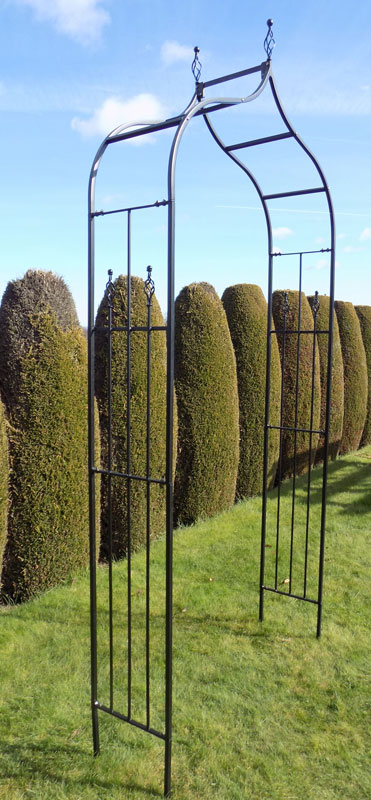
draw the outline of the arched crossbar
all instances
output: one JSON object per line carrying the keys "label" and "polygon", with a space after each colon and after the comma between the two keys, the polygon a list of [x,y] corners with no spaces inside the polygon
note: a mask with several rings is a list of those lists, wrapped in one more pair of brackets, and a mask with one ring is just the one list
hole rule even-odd
{"label": "arched crossbar", "polygon": [[[265,217],[267,231],[268,289],[266,403],[265,423],[260,595],[260,619],[263,620],[263,599],[265,590],[285,594],[318,603],[317,636],[321,629],[322,591],[331,388],[332,332],[334,289],[334,220],[331,199],[326,180],[315,158],[293,129],[284,112],[275,87],[270,57],[273,44],[269,40],[266,51],[269,58],[257,66],[201,83],[196,72],[196,88],[190,103],[181,114],[166,120],[119,126],[104,139],[94,159],[89,179],[88,308],[89,386],[89,488],[90,520],[91,678],[91,695],[94,749],[95,756],[99,751],[98,712],[105,712],[163,740],[165,745],[164,794],[170,796],[171,786],[172,708],[172,622],[173,558],[173,461],[174,377],[174,283],[175,261],[175,176],[177,155],[183,134],[194,117],[202,116],[213,138],[229,158],[245,173],[256,189]],[[306,597],[306,590],[300,595],[292,593],[291,578],[288,592],[281,592],[276,580],[274,586],[265,585],[265,551],[266,535],[268,440],[270,429],[270,384],[271,340],[274,333],[272,322],[272,281],[274,256],[269,201],[274,199],[323,192],[327,199],[330,220],[331,240],[327,250],[331,254],[330,279],[330,310],[328,330],[328,367],[326,424],[321,434],[324,439],[324,458],[318,592],[317,599]],[[126,713],[115,710],[113,694],[112,552],[109,565],[110,683],[110,703],[105,706],[98,698],[96,552],[96,480],[99,475],[107,476],[109,487],[112,478],[123,478],[129,487],[134,480],[146,481],[148,502],[149,488],[153,482],[162,483],[166,490],[166,601],[165,710],[164,731],[151,726],[149,688],[149,567],[147,572],[146,640],[146,720],[133,719],[131,707],[131,570],[130,529],[128,535],[128,700]],[[134,328],[131,322],[131,217],[134,212],[165,205],[168,209],[167,284],[167,316],[166,329],[167,357],[166,421],[166,473],[163,481],[150,477],[149,448],[147,444],[147,470],[145,475],[133,475],[130,460],[130,335],[134,330],[146,332],[149,343],[152,330],[150,313],[151,295],[149,299],[148,327]],[[110,366],[112,358],[111,336],[113,331],[125,331],[127,336],[127,364],[128,386],[127,426],[128,456],[126,472],[114,472],[109,455],[106,469],[96,463],[94,408],[95,378],[95,341],[96,335],[94,301],[95,241],[95,218],[117,213],[127,214],[127,282],[128,290],[126,322],[120,327],[113,325],[111,307],[111,275],[107,284],[108,316],[107,338]],[[95,209],[95,188],[97,175],[106,150],[116,143],[137,139],[171,128],[175,129],[168,159],[167,198],[150,204],[131,206],[107,211]],[[250,169],[236,154],[282,139],[293,139],[304,151],[316,168],[319,178],[319,186],[271,194],[263,191]],[[216,131],[209,117],[219,110],[253,101],[269,86],[277,108],[285,127],[284,131],[271,136],[225,145]],[[205,97],[203,93],[212,87],[254,74],[261,76],[256,90],[248,95],[236,97]],[[277,558],[279,539],[279,508],[277,526]],[[281,438],[284,428],[281,414],[279,430]],[[109,395],[111,395],[111,370],[109,365]],[[149,441],[149,422],[147,416],[147,435]],[[300,277],[303,254],[300,252]],[[310,480],[308,486],[308,505],[310,494]],[[308,430],[309,439],[315,431]],[[128,501],[130,505],[130,492],[128,487]],[[147,530],[150,521],[147,513]]]}

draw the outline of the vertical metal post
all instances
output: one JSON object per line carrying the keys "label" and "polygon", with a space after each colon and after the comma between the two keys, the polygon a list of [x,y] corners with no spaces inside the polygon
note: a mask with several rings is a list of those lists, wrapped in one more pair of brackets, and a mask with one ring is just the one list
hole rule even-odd
{"label": "vertical metal post", "polygon": [[150,513],[150,444],[151,422],[151,322],[152,298],[154,291],[154,283],[151,277],[152,268],[148,265],[147,270],[148,276],[145,282],[145,291],[147,298],[147,398],[146,447],[146,720],[147,728],[150,728],[150,530],[151,526]]}
{"label": "vertical metal post", "polygon": [[297,450],[298,405],[299,397],[300,356],[301,348],[301,315],[302,299],[301,295],[302,285],[302,253],[300,253],[299,260],[299,295],[298,318],[298,334],[297,347],[296,370],[295,405],[294,436],[294,453],[293,474],[292,497],[291,528],[290,550],[289,571],[289,594],[292,590],[293,549],[294,545],[295,515],[296,484]]}
{"label": "vertical metal post", "polygon": [[[131,475],[131,334],[130,330],[131,324],[131,212],[129,209],[127,219],[127,427],[127,475]],[[131,480],[129,476],[127,479],[127,598],[128,620],[128,677],[127,714],[129,721],[131,718],[131,690],[132,668],[132,620],[131,597]]]}
{"label": "vertical metal post", "polygon": [[112,467],[112,328],[113,306],[112,300],[113,296],[112,275],[112,270],[108,270],[109,279],[106,288],[106,293],[108,309],[108,330],[107,334],[108,358],[107,393],[108,417],[108,454],[107,465],[109,473],[107,477],[108,485],[108,535],[109,557],[108,571],[109,581],[109,662],[110,684],[110,709],[113,710],[113,587],[112,564],[112,477],[111,473]]}
{"label": "vertical metal post", "polygon": [[328,473],[329,442],[330,434],[331,402],[332,365],[333,343],[334,311],[335,258],[335,224],[334,215],[331,197],[326,182],[326,194],[329,208],[331,227],[331,251],[330,274],[329,332],[328,337],[327,391],[326,396],[326,412],[325,431],[323,476],[321,522],[320,546],[319,565],[318,594],[317,621],[317,639],[321,634],[323,589],[324,556],[325,550],[325,535]]}
{"label": "vertical metal post", "polygon": [[279,449],[278,474],[277,501],[276,536],[275,572],[275,588],[277,591],[278,585],[278,574],[279,552],[280,517],[281,484],[282,482],[282,466],[283,434],[284,404],[285,372],[286,340],[287,314],[289,310],[288,293],[284,293],[284,299],[282,307],[284,317],[283,322],[282,345],[281,376],[281,390],[280,413]]}
{"label": "vertical metal post", "polygon": [[89,520],[90,568],[90,631],[91,653],[91,699],[93,742],[93,748],[95,757],[99,754],[99,730],[97,704],[97,610],[96,585],[96,531],[95,508],[95,475],[94,471],[95,461],[94,398],[95,382],[94,378],[95,368],[94,364],[95,344],[94,315],[94,219],[92,215],[92,205],[94,193],[93,182],[94,171],[92,171],[89,183],[89,217],[88,240],[88,464],[89,486]]}
{"label": "vertical metal post", "polygon": [[268,232],[268,297],[267,320],[266,372],[265,411],[264,436],[263,475],[262,514],[260,573],[259,619],[262,623],[264,616],[264,585],[265,563],[266,525],[266,513],[268,484],[268,464],[270,411],[270,381],[271,359],[271,341],[272,319],[272,295],[273,273],[272,240],[269,219],[266,213]]}
{"label": "vertical metal post", "polygon": [[310,507],[311,485],[312,457],[312,445],[313,427],[314,405],[315,383],[316,348],[317,334],[317,314],[319,309],[318,294],[316,290],[314,300],[312,304],[312,308],[314,320],[313,327],[312,367],[311,400],[310,423],[308,466],[307,497],[306,531],[305,542],[304,584],[303,597],[306,598],[307,592],[307,576],[308,558],[309,536]]}
{"label": "vertical metal post", "polygon": [[169,160],[168,179],[168,270],[167,297],[167,363],[166,414],[166,630],[165,655],[166,659],[165,674],[165,752],[164,775],[164,796],[169,797],[171,793],[172,722],[172,631],[173,609],[173,457],[174,391],[174,333],[175,319],[174,296],[175,244],[175,161],[181,128],[178,128],[173,144]]}

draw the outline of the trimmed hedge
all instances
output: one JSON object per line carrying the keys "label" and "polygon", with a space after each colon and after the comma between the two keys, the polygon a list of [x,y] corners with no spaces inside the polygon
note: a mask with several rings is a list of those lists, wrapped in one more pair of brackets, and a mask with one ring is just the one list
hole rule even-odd
{"label": "trimmed hedge", "polygon": [[368,383],[367,368],[365,349],[363,344],[360,323],[352,302],[335,301],[335,308],[338,321],[343,359],[344,375],[344,410],[343,433],[339,452],[343,455],[359,448],[366,419]]}
{"label": "trimmed hedge", "polygon": [[[131,366],[131,393],[130,412],[131,432],[130,445],[131,457],[130,472],[134,475],[146,477],[147,364],[147,334],[141,330],[130,334]],[[165,478],[166,458],[166,332],[152,331],[151,336],[151,424],[150,447],[150,477],[158,479]],[[112,470],[127,473],[127,332],[112,333]],[[106,332],[96,332],[95,380],[101,428],[102,466],[108,469],[108,338]],[[125,557],[128,549],[128,510],[127,479],[113,478],[112,482],[112,555],[117,559]],[[131,534],[131,551],[139,549],[146,542],[146,484],[142,481],[130,480]],[[166,525],[165,486],[151,483],[150,492],[150,529],[152,539],[164,532]],[[144,290],[144,282],[141,278],[132,276],[131,281],[131,326],[147,326],[147,300]],[[113,325],[125,325],[127,318],[127,276],[119,275],[113,283]],[[102,478],[102,515],[101,519],[102,537],[101,555],[106,560],[109,550],[108,515],[108,479]],[[105,293],[98,310],[96,320],[96,326],[108,326],[108,301]],[[155,294],[152,298],[151,325],[164,326],[164,319]]]}
{"label": "trimmed hedge", "polygon": [[[9,446],[11,472],[8,535],[3,564],[3,592],[16,601],[25,599],[66,579],[88,563],[87,409],[87,344],[81,328],[77,327],[72,298],[63,283],[62,298],[68,298],[69,312],[57,316],[47,304],[53,302],[58,310],[62,303],[58,291],[62,282],[52,274],[29,271],[22,280],[8,285],[0,312],[1,330],[5,333],[5,345],[1,351],[1,391],[8,400]],[[9,380],[4,383],[6,367],[16,356],[17,370],[9,369]],[[33,314],[29,312],[30,297],[34,305]],[[18,357],[14,352],[18,344]]]}
{"label": "trimmed hedge", "polygon": [[8,506],[8,486],[9,474],[8,451],[8,442],[4,406],[0,400],[0,578],[1,572],[2,560],[7,534]]}
{"label": "trimmed hedge", "polygon": [[[300,337],[300,345],[297,428],[310,429],[311,413],[313,347],[313,335],[303,333]],[[298,338],[297,334],[292,333],[285,336],[285,362],[283,380],[284,403],[282,425],[289,427],[295,427],[296,383]],[[281,477],[288,477],[294,474],[295,435],[293,431],[284,431],[282,437],[282,452]],[[296,437],[296,474],[301,474],[307,471],[309,464],[309,449],[310,437],[308,433],[297,432]],[[315,371],[313,417],[313,429],[318,430],[320,418],[320,375],[318,345],[315,341]],[[298,330],[299,298],[299,292],[290,290],[287,293],[289,305],[289,310],[286,317],[286,330]],[[286,291],[280,290],[274,292],[272,309],[275,326],[277,330],[282,330],[284,318],[283,303]],[[301,292],[301,330],[313,330],[313,318],[310,306],[305,294]],[[319,435],[313,433],[311,463],[314,463]],[[283,335],[277,334],[278,344],[282,363],[283,345]]]}
{"label": "trimmed hedge", "polygon": [[[239,404],[240,454],[236,492],[238,498],[260,494],[262,490],[264,443],[266,366],[267,304],[260,286],[248,284],[237,284],[226,289],[222,297],[236,358]],[[279,352],[276,337],[272,336],[271,361],[270,425],[279,425],[281,387],[281,376]],[[268,488],[274,485],[279,454],[279,432],[271,430],[269,435],[268,478]]]}
{"label": "trimmed hedge", "polygon": [[371,443],[371,307],[359,305],[354,307],[355,308],[360,324],[363,343],[365,349],[368,378],[368,388],[367,411],[365,424],[360,444],[360,446],[365,446]]}
{"label": "trimmed hedge", "polygon": [[[344,373],[339,328],[336,315],[334,312],[333,338],[332,376],[331,397],[330,437],[329,444],[329,456],[333,461],[337,457],[342,437],[344,410]],[[320,429],[325,429],[328,356],[328,335],[317,334],[320,362],[321,400]],[[319,307],[317,314],[317,330],[329,330],[329,314],[330,298],[326,295],[318,295]],[[324,460],[324,450],[321,437],[316,456],[316,463]],[[314,301],[314,295],[308,298],[311,308]]]}
{"label": "trimmed hedge", "polygon": [[206,283],[194,283],[182,289],[175,302],[175,380],[178,403],[178,454],[174,494],[175,520],[179,523],[186,524],[193,523],[199,516],[210,516],[230,507],[234,503],[239,455],[239,432],[236,363],[226,316],[223,306],[213,287]]}
{"label": "trimmed hedge", "polygon": [[0,383],[4,404],[9,409],[16,403],[19,392],[21,365],[24,358],[28,353],[37,335],[33,323],[33,314],[52,310],[56,316],[57,323],[64,330],[74,327],[80,327],[75,306],[71,293],[63,280],[50,271],[45,271],[28,270],[22,279],[9,282],[3,296],[0,308],[0,339],[1,343],[0,358]]}

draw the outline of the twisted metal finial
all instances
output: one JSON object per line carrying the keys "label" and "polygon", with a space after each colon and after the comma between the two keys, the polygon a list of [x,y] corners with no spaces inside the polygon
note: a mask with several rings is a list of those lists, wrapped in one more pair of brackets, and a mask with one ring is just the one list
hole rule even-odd
{"label": "twisted metal finial", "polygon": [[196,46],[195,48],[194,46],[194,54],[195,54],[193,62],[191,67],[193,75],[195,79],[195,82],[198,84],[201,73],[202,65],[200,61],[199,60],[198,55],[200,51],[200,48]]}
{"label": "twisted metal finial", "polygon": [[316,316],[318,312],[320,307],[320,303],[318,299],[318,291],[315,291],[315,295],[313,299],[312,297],[311,305],[314,316]]}
{"label": "twisted metal finial", "polygon": [[115,288],[113,283],[112,282],[113,270],[109,268],[108,273],[108,282],[106,283],[105,292],[107,299],[108,304],[108,308],[113,308],[113,299],[115,292]]}
{"label": "twisted metal finial", "polygon": [[152,269],[151,265],[147,266],[147,270],[148,276],[144,284],[144,291],[147,297],[147,305],[150,306],[151,304],[152,297],[155,291],[155,285],[153,280],[151,277]]}
{"label": "twisted metal finial", "polygon": [[288,312],[289,312],[290,308],[290,306],[288,298],[288,293],[286,292],[284,292],[283,300],[282,305],[282,310],[285,317]]}
{"label": "twisted metal finial", "polygon": [[271,55],[275,46],[275,42],[272,31],[273,21],[272,19],[267,19],[268,32],[264,41],[264,48],[267,55],[267,59],[271,61]]}

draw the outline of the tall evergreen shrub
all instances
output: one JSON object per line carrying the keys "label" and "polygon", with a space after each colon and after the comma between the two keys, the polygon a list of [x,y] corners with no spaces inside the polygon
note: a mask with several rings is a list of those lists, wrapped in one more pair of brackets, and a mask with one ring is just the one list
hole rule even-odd
{"label": "tall evergreen shrub", "polygon": [[175,482],[175,518],[180,523],[192,523],[200,516],[210,516],[230,507],[235,498],[239,451],[238,401],[236,363],[226,316],[223,306],[213,287],[206,283],[194,283],[184,288],[177,297],[175,305],[175,379],[178,404],[178,455]]}
{"label": "tall evergreen shrub", "polygon": [[[146,477],[147,413],[147,335],[143,330],[130,333],[130,423],[131,427],[130,446],[130,474]],[[151,336],[150,477],[160,479],[165,478],[166,456],[166,335],[164,331],[152,331]],[[128,337],[125,331],[112,333],[112,470],[127,474],[127,411],[127,357]],[[101,429],[102,465],[108,469],[108,337],[106,332],[96,332],[96,368],[95,379]],[[128,481],[122,478],[114,478],[111,483],[112,499],[112,554],[118,560],[126,555],[128,548],[129,521],[128,512]],[[138,549],[146,543],[147,491],[144,481],[130,480],[130,550]],[[158,537],[166,528],[165,486],[151,483],[150,492],[150,538]],[[142,278],[132,276],[131,281],[131,326],[147,326],[147,299]],[[120,274],[113,283],[113,325],[118,326],[127,324],[127,277]],[[109,546],[108,512],[109,500],[108,479],[102,479],[102,557],[107,557]],[[108,327],[108,302],[106,292],[98,309],[96,320],[97,327]],[[152,301],[151,322],[152,326],[164,326],[164,319],[157,299],[153,294]]]}
{"label": "tall evergreen shrub", "polygon": [[339,329],[343,359],[344,375],[344,410],[343,431],[340,449],[340,454],[346,454],[358,448],[360,443],[366,419],[368,383],[366,357],[359,320],[352,302],[335,301],[335,307]]}
{"label": "tall evergreen shrub", "polygon": [[[301,333],[298,384],[297,420],[295,420],[297,371],[298,333],[290,333],[285,336],[285,357],[284,372],[282,376],[284,401],[283,406],[283,426],[290,428],[296,427],[309,430],[311,420],[312,372],[314,337],[310,334]],[[310,435],[299,431],[296,435],[296,460],[295,456],[295,432],[286,429],[282,437],[282,454],[281,477],[293,475],[296,465],[296,474],[304,473],[308,470],[310,454]],[[290,309],[286,316],[286,330],[298,331],[299,319],[299,291],[274,291],[272,310],[276,331],[282,331],[284,322],[284,302],[286,293]],[[315,340],[315,371],[313,413],[313,422],[312,429],[318,430],[320,418],[320,378],[318,345]],[[313,330],[313,317],[306,295],[301,292],[301,331]],[[313,433],[311,444],[311,465],[314,462],[319,435]],[[282,364],[284,338],[282,334],[276,333]]]}
{"label": "tall evergreen shrub", "polygon": [[0,578],[1,574],[2,560],[7,534],[8,506],[8,486],[9,474],[8,451],[8,443],[4,407],[0,400]]}
{"label": "tall evergreen shrub", "polygon": [[[333,344],[331,390],[331,406],[329,452],[329,457],[333,460],[338,456],[342,435],[344,411],[344,372],[339,330],[336,314],[334,312],[333,329]],[[319,333],[317,337],[320,361],[321,397],[320,430],[325,429],[326,415],[327,376],[328,364],[328,335]],[[319,308],[317,314],[317,330],[329,330],[329,316],[330,298],[325,295],[318,295]],[[321,437],[316,456],[316,462],[323,460],[324,450]],[[308,299],[313,312],[314,296],[310,296]]]}
{"label": "tall evergreen shrub", "polygon": [[[222,300],[226,313],[236,359],[239,403],[240,452],[236,494],[240,498],[258,494],[262,491],[266,372],[267,304],[260,286],[248,284],[239,284],[225,289]],[[272,336],[271,369],[270,420],[271,425],[279,425],[281,381],[280,359],[276,337]],[[279,431],[272,430],[269,435],[268,476],[268,483],[270,487],[274,484],[279,453]]]}
{"label": "tall evergreen shrub", "polygon": [[0,330],[3,340],[0,356],[1,391],[6,403],[9,422],[10,464],[11,468],[8,537],[4,554],[3,591],[16,600],[25,599],[60,582],[88,563],[87,404],[87,351],[86,340],[78,322],[72,298],[64,282],[49,272],[28,271],[23,279],[8,284],[0,309]]}
{"label": "tall evergreen shrub", "polygon": [[360,324],[363,342],[366,356],[368,380],[368,388],[367,411],[365,424],[360,444],[361,446],[365,446],[371,443],[371,307],[359,305],[354,307],[355,308]]}

